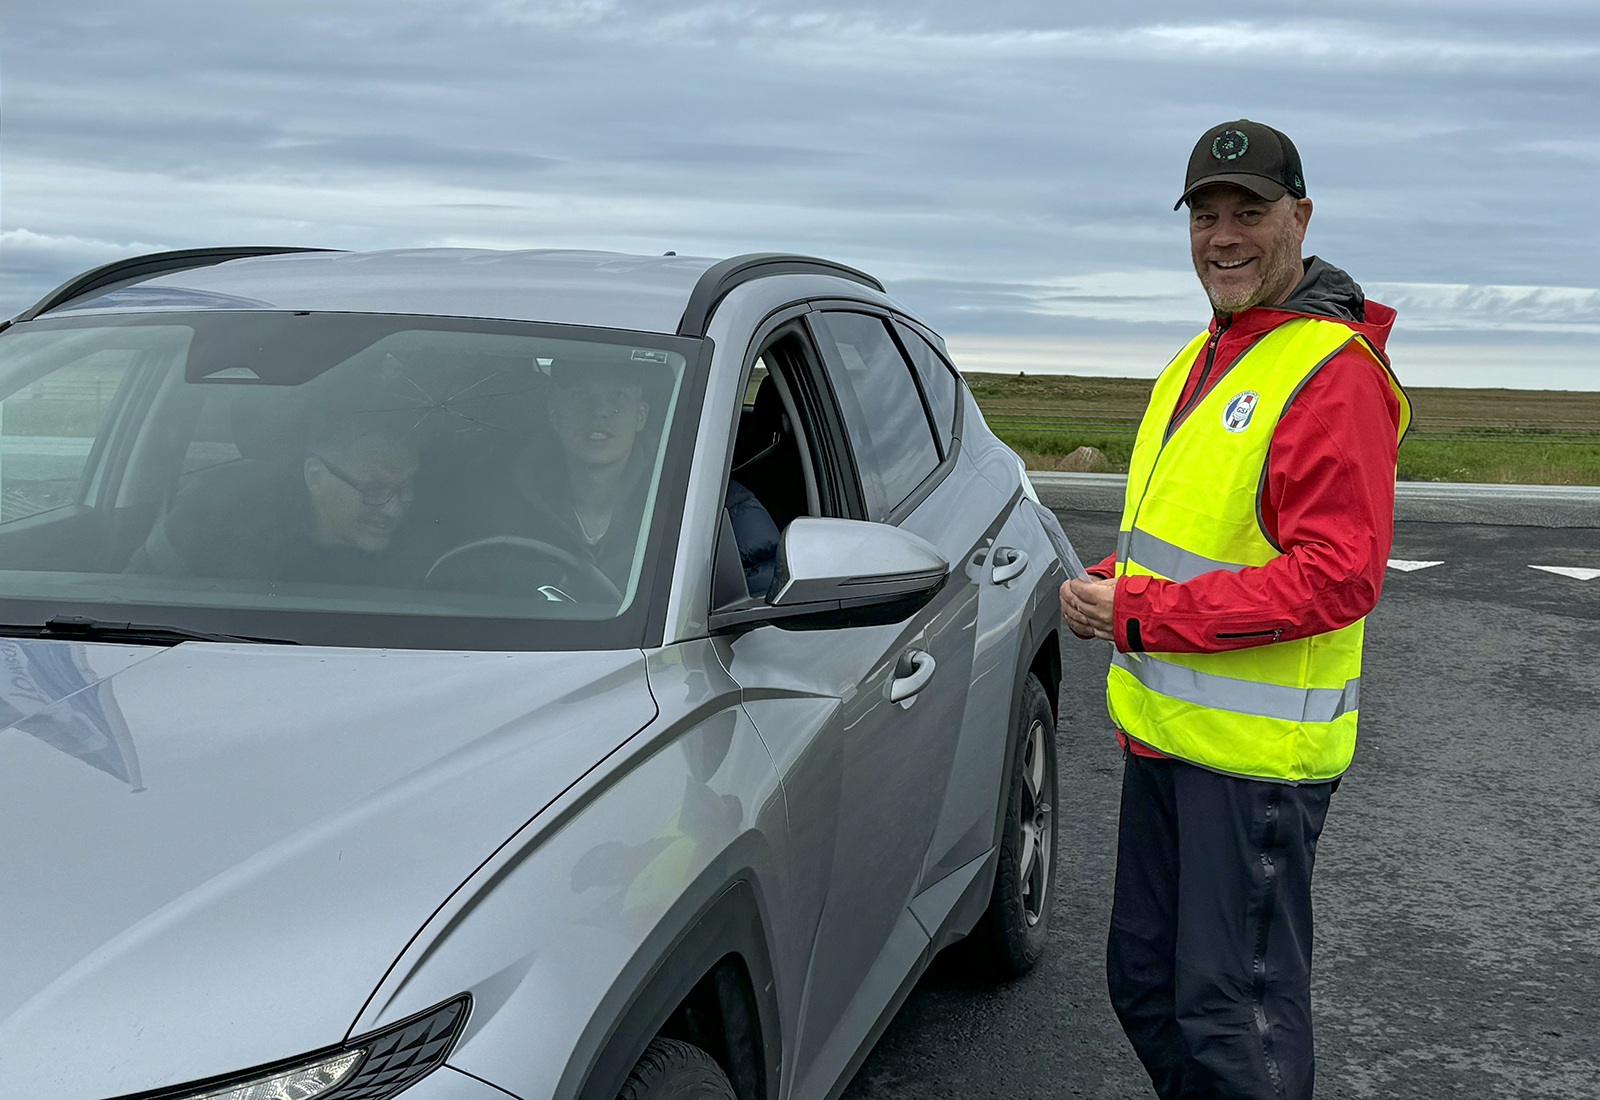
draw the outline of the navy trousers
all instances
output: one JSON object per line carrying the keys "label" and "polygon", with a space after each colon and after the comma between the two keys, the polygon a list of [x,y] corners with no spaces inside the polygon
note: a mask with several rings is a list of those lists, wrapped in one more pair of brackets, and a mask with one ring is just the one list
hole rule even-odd
{"label": "navy trousers", "polygon": [[1286,785],[1228,777],[1175,760],[1125,754],[1115,891],[1107,954],[1108,987],[1114,1010],[1161,1099],[1209,1097],[1309,1100],[1314,1088],[1314,1063],[1310,1003],[1312,939],[1311,880],[1316,846],[1335,784]]}

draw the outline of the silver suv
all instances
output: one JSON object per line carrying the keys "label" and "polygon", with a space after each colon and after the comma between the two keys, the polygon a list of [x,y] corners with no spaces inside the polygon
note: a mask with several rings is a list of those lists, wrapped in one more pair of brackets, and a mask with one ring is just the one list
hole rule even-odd
{"label": "silver suv", "polygon": [[710,260],[559,251],[214,249],[139,257],[80,275],[0,331],[0,822],[0,1095],[38,1097],[806,1097],[836,1096],[934,954],[954,944],[978,971],[1001,978],[1027,971],[1043,948],[1053,889],[1059,563],[1018,458],[991,434],[936,335],[858,270],[785,254]]}

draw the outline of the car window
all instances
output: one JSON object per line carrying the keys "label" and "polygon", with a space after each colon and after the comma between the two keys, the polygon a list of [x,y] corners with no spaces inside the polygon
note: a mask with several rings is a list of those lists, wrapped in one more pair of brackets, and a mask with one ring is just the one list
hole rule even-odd
{"label": "car window", "polygon": [[839,362],[828,361],[829,374],[849,436],[870,518],[884,520],[939,464],[940,460],[920,393],[907,364],[883,320],[873,315],[831,310],[821,315],[839,351]]}
{"label": "car window", "polygon": [[958,405],[958,382],[952,370],[932,346],[919,334],[904,324],[896,322],[896,328],[917,374],[936,429],[943,453],[949,454]]}
{"label": "car window", "polygon": [[[430,644],[425,623],[400,641],[382,625],[394,619],[493,620],[514,633],[515,622],[604,623],[626,618],[649,600],[646,558],[692,342],[627,333],[586,339],[528,324],[398,316],[221,312],[81,317],[17,325],[0,337],[0,599],[115,604],[117,621],[173,617],[137,604],[204,611],[216,632],[276,637],[286,632],[249,624],[256,613],[301,615],[286,631],[294,641],[329,640],[318,616],[345,620],[332,634],[366,644]],[[556,649],[606,634],[544,633]],[[47,513],[81,501],[92,484],[93,500],[54,523]],[[7,527],[26,516],[36,519],[11,537]]]}
{"label": "car window", "polygon": [[760,356],[753,366],[745,387],[742,405],[748,410],[754,404],[761,390],[762,384],[773,372],[767,361],[767,356]]}
{"label": "car window", "polygon": [[0,404],[0,526],[76,503],[94,440],[134,356],[133,350],[115,348],[91,350],[12,392]]}

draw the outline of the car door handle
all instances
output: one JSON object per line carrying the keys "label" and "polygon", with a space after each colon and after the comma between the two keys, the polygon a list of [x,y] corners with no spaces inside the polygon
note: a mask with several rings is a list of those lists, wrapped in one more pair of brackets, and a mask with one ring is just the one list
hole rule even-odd
{"label": "car door handle", "polygon": [[894,677],[889,684],[889,698],[891,702],[909,705],[909,701],[926,687],[936,670],[936,663],[932,654],[917,650],[908,650],[897,663]]}
{"label": "car door handle", "polygon": [[995,550],[991,560],[994,564],[992,576],[993,582],[997,584],[1004,584],[1022,575],[1027,568],[1028,558],[1027,553],[1008,547],[1000,547]]}

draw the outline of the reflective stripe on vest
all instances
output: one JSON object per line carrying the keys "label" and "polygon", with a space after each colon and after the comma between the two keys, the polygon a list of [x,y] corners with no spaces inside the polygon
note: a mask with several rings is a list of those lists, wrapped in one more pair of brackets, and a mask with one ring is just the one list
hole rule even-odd
{"label": "reflective stripe on vest", "polygon": [[1130,673],[1146,687],[1167,696],[1209,708],[1294,722],[1330,722],[1346,713],[1355,712],[1359,706],[1359,676],[1348,680],[1343,688],[1303,688],[1238,679],[1164,661],[1151,654],[1115,652],[1113,662]]}
{"label": "reflective stripe on vest", "polygon": [[[1156,384],[1134,448],[1117,548],[1117,575],[1149,575],[1181,583],[1216,570],[1237,571],[1263,565],[1282,555],[1261,525],[1259,506],[1271,436],[1284,411],[1313,374],[1353,341],[1369,354],[1394,390],[1401,409],[1401,433],[1409,422],[1409,403],[1379,352],[1347,326],[1332,320],[1296,317],[1264,334],[1232,363],[1214,363],[1214,383],[1170,432],[1171,414],[1209,334],[1201,333],[1170,363]],[[1133,738],[1173,756],[1229,774],[1286,782],[1332,779],[1348,766],[1355,744],[1364,620],[1322,635],[1213,653],[1117,654],[1108,673],[1107,702],[1114,722]]]}
{"label": "reflective stripe on vest", "polygon": [[1169,580],[1186,581],[1205,573],[1220,570],[1235,572],[1248,568],[1246,564],[1216,560],[1184,549],[1137,528],[1119,533],[1117,548],[1117,559],[1122,562],[1134,561],[1152,573]]}

